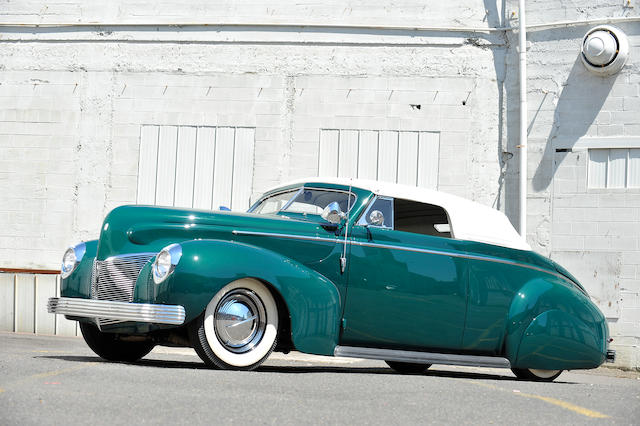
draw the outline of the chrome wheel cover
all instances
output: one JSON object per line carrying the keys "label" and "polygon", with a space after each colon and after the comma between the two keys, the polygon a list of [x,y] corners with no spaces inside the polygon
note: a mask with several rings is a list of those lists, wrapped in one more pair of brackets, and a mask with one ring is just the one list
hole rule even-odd
{"label": "chrome wheel cover", "polygon": [[255,292],[244,288],[237,288],[225,295],[217,305],[215,310],[214,327],[216,336],[221,345],[227,350],[234,353],[244,353],[249,351],[261,341],[266,328],[266,311],[262,301]]}

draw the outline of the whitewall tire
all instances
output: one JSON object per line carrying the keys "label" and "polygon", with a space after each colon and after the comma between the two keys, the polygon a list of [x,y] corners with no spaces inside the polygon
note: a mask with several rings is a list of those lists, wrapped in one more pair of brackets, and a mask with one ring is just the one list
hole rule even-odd
{"label": "whitewall tire", "polygon": [[276,301],[267,287],[259,281],[252,279],[240,279],[225,286],[211,299],[203,315],[196,319],[190,330],[192,343],[199,356],[208,364],[224,369],[250,370],[256,368],[266,360],[277,343],[278,323],[278,311]]}
{"label": "whitewall tire", "polygon": [[564,370],[554,370],[532,369],[524,369],[512,368],[513,373],[520,379],[524,380],[537,381],[542,381],[551,382],[561,374]]}

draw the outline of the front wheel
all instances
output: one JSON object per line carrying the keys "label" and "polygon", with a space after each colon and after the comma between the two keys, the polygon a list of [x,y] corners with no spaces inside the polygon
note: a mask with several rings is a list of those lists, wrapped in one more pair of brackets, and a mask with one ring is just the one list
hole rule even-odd
{"label": "front wheel", "polygon": [[431,365],[431,364],[414,363],[410,363],[393,361],[385,361],[387,365],[397,372],[403,374],[421,374],[425,372]]}
{"label": "front wheel", "polygon": [[144,341],[140,342],[119,341],[116,334],[100,332],[95,325],[81,322],[80,327],[83,337],[88,346],[98,355],[102,358],[111,361],[116,361],[131,362],[136,361],[148,354],[154,348],[155,344],[151,342]]}
{"label": "front wheel", "polygon": [[193,322],[190,328],[190,336],[194,349],[204,362],[212,366],[224,369],[249,370],[255,369],[267,359],[276,346],[278,327],[278,313],[276,301],[270,291],[259,281],[252,279],[241,279],[225,286],[211,299],[204,313]]}
{"label": "front wheel", "polygon": [[523,380],[536,381],[551,382],[561,374],[564,370],[554,370],[532,369],[528,369],[512,368],[512,372],[516,375],[517,378]]}

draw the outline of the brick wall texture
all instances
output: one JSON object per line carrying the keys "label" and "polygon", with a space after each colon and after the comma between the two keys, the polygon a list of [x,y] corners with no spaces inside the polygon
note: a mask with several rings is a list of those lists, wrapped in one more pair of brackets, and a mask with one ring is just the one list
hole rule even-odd
{"label": "brick wall texture", "polygon": [[[349,1],[184,1],[160,2],[114,1],[101,4],[87,0],[5,2],[0,19],[0,137],[0,268],[57,268],[63,249],[76,241],[95,238],[103,217],[115,206],[135,202],[139,160],[140,128],[144,125],[255,127],[255,146],[252,191],[254,197],[267,188],[292,178],[317,174],[320,129],[340,129],[438,132],[440,143],[438,188],[505,211],[515,222],[518,215],[518,128],[519,98],[517,32],[425,31],[352,27],[359,25],[381,26],[492,27],[518,26],[518,1],[421,2],[414,0],[375,2]],[[608,318],[621,366],[640,366],[640,189],[587,189],[587,151],[556,151],[556,146],[570,147],[584,137],[640,138],[640,22],[615,24],[628,34],[631,49],[629,62],[618,75],[603,78],[589,73],[579,60],[581,38],[592,25],[545,28],[528,32],[528,241],[536,251],[580,268],[581,262],[597,265],[597,269],[571,270],[585,283]],[[576,5],[556,0],[527,1],[528,24],[622,16],[638,16],[639,2],[603,1]],[[102,26],[73,26],[63,29],[20,27],[24,23],[53,24],[102,22]],[[291,27],[296,23],[345,25],[340,29]],[[259,23],[281,23],[283,27],[262,27]],[[167,26],[182,23],[207,25]]]}

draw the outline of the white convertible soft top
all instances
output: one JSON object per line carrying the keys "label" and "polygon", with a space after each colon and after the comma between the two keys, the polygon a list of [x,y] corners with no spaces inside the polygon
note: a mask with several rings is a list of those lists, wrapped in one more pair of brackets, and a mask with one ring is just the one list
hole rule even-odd
{"label": "white convertible soft top", "polygon": [[421,188],[391,183],[369,180],[328,177],[315,177],[288,182],[277,187],[307,183],[324,183],[351,186],[371,191],[378,195],[409,200],[436,205],[445,209],[449,216],[452,235],[457,239],[474,241],[523,250],[531,250],[531,248],[516,231],[506,216],[501,212],[481,204],[453,195],[442,192]]}

